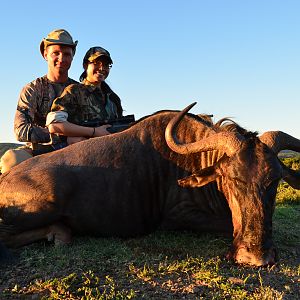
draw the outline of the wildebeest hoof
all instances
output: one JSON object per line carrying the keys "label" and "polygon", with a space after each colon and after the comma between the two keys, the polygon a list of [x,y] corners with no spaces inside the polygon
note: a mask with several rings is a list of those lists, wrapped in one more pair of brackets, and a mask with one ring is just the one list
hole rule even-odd
{"label": "wildebeest hoof", "polygon": [[56,224],[49,226],[50,231],[47,235],[48,242],[49,241],[54,241],[55,246],[66,245],[70,244],[72,240],[71,230],[67,227],[64,225],[60,223],[56,223]]}
{"label": "wildebeest hoof", "polygon": [[46,235],[48,243],[49,242],[55,241],[54,240],[54,235],[51,231],[50,233]]}

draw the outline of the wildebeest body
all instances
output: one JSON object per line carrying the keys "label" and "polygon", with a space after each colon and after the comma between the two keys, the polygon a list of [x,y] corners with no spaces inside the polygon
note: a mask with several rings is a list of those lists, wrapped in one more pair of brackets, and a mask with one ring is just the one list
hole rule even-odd
{"label": "wildebeest body", "polygon": [[[224,218],[230,218],[230,213],[225,202],[225,198],[216,192],[214,187],[206,187],[207,193],[202,190],[183,189],[177,185],[177,178],[183,177],[199,168],[199,154],[187,159],[170,151],[164,142],[164,130],[172,114],[166,112],[166,118],[152,117],[153,121],[146,120],[147,128],[143,128],[143,122],[137,125],[142,129],[132,128],[128,132],[98,139],[91,139],[82,144],[76,144],[59,151],[36,157],[20,165],[11,173],[3,175],[1,179],[6,181],[0,185],[2,192],[1,202],[8,208],[3,211],[2,217],[6,223],[21,225],[23,229],[35,228],[39,224],[47,225],[55,220],[61,220],[72,228],[76,233],[106,236],[132,236],[152,231],[161,225],[168,228],[193,227],[198,225],[200,231],[202,226],[207,230],[208,224],[199,220],[199,214],[203,213],[203,218],[209,213],[210,223],[213,216]],[[194,141],[202,135],[204,127],[196,134],[191,129],[194,118],[185,124],[186,129],[180,134],[189,137],[186,142]],[[204,163],[204,167],[215,162],[211,153]],[[185,218],[184,206],[192,211],[187,215],[192,219],[194,210],[194,220]],[[203,205],[195,205],[198,201],[207,203]],[[199,192],[203,196],[208,195],[203,199],[199,199]],[[212,202],[212,196],[221,196],[216,198]],[[189,131],[188,135],[184,131]]]}
{"label": "wildebeest body", "polygon": [[[272,214],[274,209],[277,184],[282,177],[282,166],[275,153],[251,133],[228,133],[197,116],[188,114],[177,127],[177,140],[184,144],[181,148],[189,147],[202,140],[208,141],[202,150],[184,154],[177,153],[171,150],[170,142],[166,143],[165,134],[167,125],[177,116],[178,112],[164,111],[145,118],[129,129],[120,133],[90,140],[72,145],[55,152],[35,157],[22,163],[0,177],[0,215],[3,220],[2,228],[12,225],[12,235],[0,237],[6,244],[14,246],[25,244],[29,236],[31,242],[38,237],[61,235],[59,231],[43,229],[52,224],[60,224],[71,229],[72,233],[84,235],[129,237],[147,233],[153,231],[159,227],[163,229],[189,229],[197,231],[213,231],[233,233],[233,257],[239,262],[262,265],[275,261],[272,240]],[[235,151],[228,149],[227,144],[233,144]],[[219,146],[219,139],[227,138]],[[218,140],[213,139],[218,133]],[[180,185],[176,182],[180,178]]]}

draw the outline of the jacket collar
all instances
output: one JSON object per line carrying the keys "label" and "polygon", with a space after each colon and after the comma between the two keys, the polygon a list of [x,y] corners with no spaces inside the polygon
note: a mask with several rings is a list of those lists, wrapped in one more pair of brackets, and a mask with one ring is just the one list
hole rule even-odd
{"label": "jacket collar", "polygon": [[82,85],[83,83],[86,87],[87,85],[88,90],[91,91],[91,92],[96,90],[97,89],[101,91],[102,92],[101,86],[100,85],[96,85],[90,82],[86,79],[85,78],[82,82]]}

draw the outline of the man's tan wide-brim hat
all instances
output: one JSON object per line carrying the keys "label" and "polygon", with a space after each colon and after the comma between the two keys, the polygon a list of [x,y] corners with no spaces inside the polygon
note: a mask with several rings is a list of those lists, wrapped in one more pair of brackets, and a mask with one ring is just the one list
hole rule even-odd
{"label": "man's tan wide-brim hat", "polygon": [[74,42],[72,36],[66,30],[62,29],[58,29],[49,33],[46,38],[43,39],[40,44],[40,51],[43,57],[45,48],[49,46],[50,45],[64,45],[72,47],[73,51],[74,55],[75,54],[76,48],[78,41]]}

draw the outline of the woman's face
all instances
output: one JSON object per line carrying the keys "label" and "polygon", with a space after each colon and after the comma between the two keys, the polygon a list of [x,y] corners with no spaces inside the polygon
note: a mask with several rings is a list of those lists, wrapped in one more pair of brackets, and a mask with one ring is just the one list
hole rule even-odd
{"label": "woman's face", "polygon": [[88,63],[86,71],[87,75],[86,79],[90,82],[94,84],[96,84],[100,83],[106,79],[108,77],[111,66],[111,65],[105,57],[99,57],[94,61],[90,63]]}

